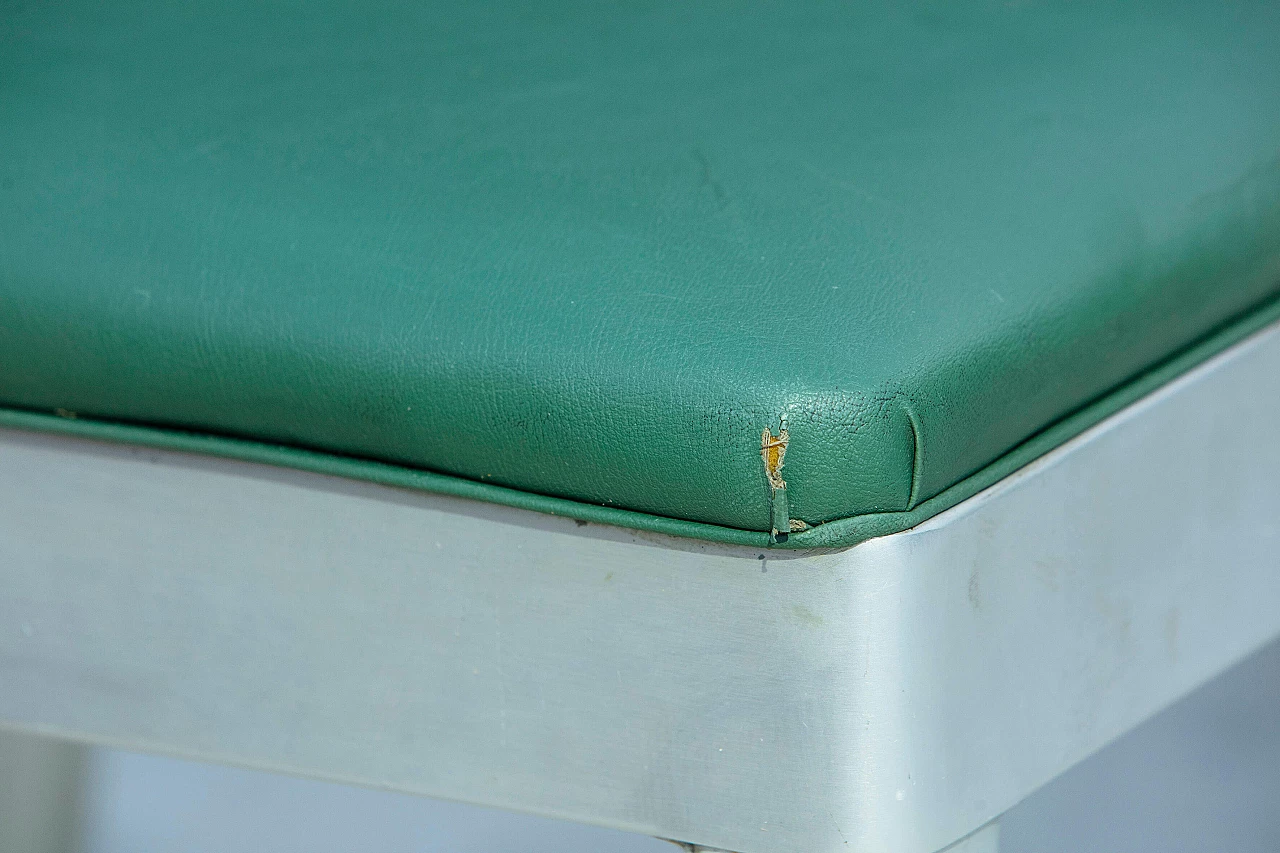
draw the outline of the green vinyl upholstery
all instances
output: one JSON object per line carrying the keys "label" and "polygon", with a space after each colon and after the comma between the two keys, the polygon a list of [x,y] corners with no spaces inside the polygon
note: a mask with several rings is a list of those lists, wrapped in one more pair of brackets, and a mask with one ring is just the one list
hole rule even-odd
{"label": "green vinyl upholstery", "polygon": [[338,473],[425,472],[414,483],[542,509],[730,541],[764,543],[773,522],[760,436],[786,418],[789,440],[783,467],[790,517],[809,526],[790,545],[855,542],[848,518],[908,514],[1025,446],[1042,450],[1086,426],[1099,404],[1165,365],[1184,367],[1274,307],[1280,275],[1280,3],[827,3],[639,2],[449,3],[255,0],[197,4],[18,0],[0,5],[0,401],[11,424],[73,428],[128,440],[210,440],[224,454],[279,446],[282,459],[331,459]]}

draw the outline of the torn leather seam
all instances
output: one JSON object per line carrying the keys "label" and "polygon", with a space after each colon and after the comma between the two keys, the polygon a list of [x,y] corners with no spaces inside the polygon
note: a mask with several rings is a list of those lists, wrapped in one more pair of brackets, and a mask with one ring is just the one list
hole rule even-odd
{"label": "torn leather seam", "polygon": [[771,541],[784,541],[793,528],[789,516],[789,505],[785,481],[780,474],[789,440],[786,416],[781,415],[779,433],[775,436],[768,426],[763,429],[761,441],[761,454],[770,489]]}

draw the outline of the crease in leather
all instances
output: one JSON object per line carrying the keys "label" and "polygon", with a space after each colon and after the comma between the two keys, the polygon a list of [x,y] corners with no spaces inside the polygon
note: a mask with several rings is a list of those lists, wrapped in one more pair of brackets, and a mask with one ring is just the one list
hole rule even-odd
{"label": "crease in leather", "polygon": [[910,490],[906,508],[907,512],[914,509],[918,501],[921,487],[921,480],[924,463],[924,447],[920,424],[914,408],[910,403],[906,402],[903,406],[903,411],[911,430],[913,445],[912,468],[910,478]]}
{"label": "crease in leather", "polygon": [[[58,414],[0,406],[0,427],[61,434],[89,439],[207,455],[295,469],[407,489],[481,501],[578,520],[735,546],[780,550],[836,550],[909,529],[975,495],[1220,352],[1280,320],[1280,298],[1273,298],[1156,366],[1045,429],[986,466],[905,511],[859,514],[811,526],[780,541],[772,541],[769,533],[691,521],[574,501],[386,463],[230,437],[85,418],[65,411]],[[915,421],[910,405],[904,407],[909,420]]]}

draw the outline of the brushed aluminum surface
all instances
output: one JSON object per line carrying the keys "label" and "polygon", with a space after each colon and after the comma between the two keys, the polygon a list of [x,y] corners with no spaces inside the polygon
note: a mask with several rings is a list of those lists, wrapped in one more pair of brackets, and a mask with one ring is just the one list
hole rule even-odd
{"label": "brushed aluminum surface", "polygon": [[768,553],[713,546],[264,466],[14,431],[0,431],[0,725],[100,743],[222,761],[569,818],[745,853],[931,853],[971,833],[1062,771],[1280,633],[1280,332],[1268,328],[991,488],[915,529],[834,553]]}

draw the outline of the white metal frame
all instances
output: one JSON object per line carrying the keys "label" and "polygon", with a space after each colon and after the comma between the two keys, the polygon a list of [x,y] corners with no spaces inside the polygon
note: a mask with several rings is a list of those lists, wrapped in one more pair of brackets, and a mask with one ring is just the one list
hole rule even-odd
{"label": "white metal frame", "polygon": [[[930,853],[971,834],[1048,780],[1280,633],[1280,331],[1269,327],[981,494],[914,529],[834,553],[772,553],[708,545],[259,465],[15,431],[0,431],[0,722],[8,727],[536,812],[746,853]],[[994,848],[994,828],[968,842]]]}

